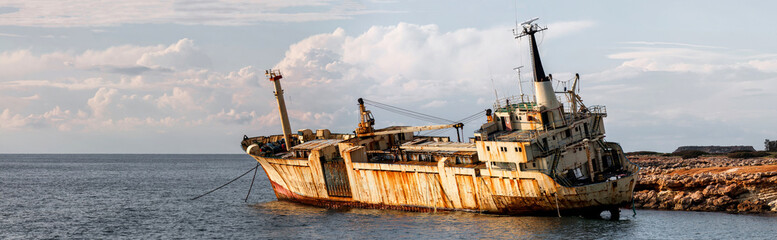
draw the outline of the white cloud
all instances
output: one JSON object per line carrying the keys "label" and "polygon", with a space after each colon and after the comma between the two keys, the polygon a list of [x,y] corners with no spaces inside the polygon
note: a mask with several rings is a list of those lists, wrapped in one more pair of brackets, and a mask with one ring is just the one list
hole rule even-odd
{"label": "white cloud", "polygon": [[760,55],[748,54],[738,50],[727,49],[720,47],[678,43],[650,42],[628,42],[627,44],[638,46],[626,47],[624,51],[608,55],[609,59],[622,60],[619,66],[602,72],[589,75],[593,80],[600,81],[614,80],[632,77],[648,72],[664,72],[710,74],[724,74],[728,72],[754,70],[766,73],[777,72],[777,56],[771,55]]}
{"label": "white cloud", "polygon": [[773,73],[777,73],[777,58],[772,58],[774,59],[760,60],[761,59],[748,61],[746,65],[748,65],[760,71]]}
{"label": "white cloud", "polygon": [[341,19],[347,19],[353,16],[385,12],[387,11],[369,10],[360,4],[347,1],[315,1],[303,0],[269,1],[233,0],[209,1],[185,0],[181,1],[165,0],[141,0],[120,2],[91,0],[51,1],[33,1],[12,0],[4,2],[4,6],[18,7],[18,11],[4,13],[0,20],[0,25],[47,27],[106,26],[124,24],[159,24],[172,23],[176,24],[229,25],[246,25],[261,22],[302,22]]}
{"label": "white cloud", "polygon": [[[210,67],[210,58],[195,45],[193,40],[184,38],[170,45],[143,46],[123,45],[100,50],[91,49],[78,54],[60,51],[41,54],[35,54],[25,49],[0,52],[0,82],[11,82],[16,79],[32,74],[62,70],[86,70],[109,74],[134,75],[141,75],[148,72],[163,72],[170,73],[174,70],[183,71],[194,69],[198,71]],[[44,81],[38,82],[56,86],[64,83],[53,81]],[[29,82],[27,83],[13,83],[23,85],[35,83]],[[78,85],[78,83],[72,83],[71,85]]]}
{"label": "white cloud", "polygon": [[87,103],[95,117],[103,117],[106,111],[109,106],[113,101],[114,96],[119,92],[115,89],[100,88],[95,94],[94,97],[90,98]]}
{"label": "white cloud", "polygon": [[195,46],[192,40],[184,38],[180,40],[176,43],[162,50],[143,53],[141,57],[137,60],[137,64],[153,68],[170,68],[177,69],[200,68],[208,68],[211,64],[210,59]]}
{"label": "white cloud", "polygon": [[[139,59],[148,54],[166,49],[162,45],[152,46],[144,46],[122,45],[123,46],[110,47],[103,50],[87,50],[77,56],[74,56],[73,63],[75,67],[86,69],[99,67],[102,66],[111,66],[121,68],[136,67],[143,64],[138,64]],[[180,41],[187,40],[189,39],[183,39]]]}
{"label": "white cloud", "polygon": [[373,27],[363,34],[353,37],[347,36],[341,28],[331,33],[312,36],[291,46],[285,57],[276,67],[283,70],[287,79],[285,84],[293,88],[303,88],[322,92],[343,93],[354,96],[352,89],[357,89],[357,93],[377,99],[390,99],[407,102],[439,98],[446,95],[480,90],[483,84],[479,84],[490,65],[504,65],[517,55],[517,48],[511,48],[515,43],[507,28],[497,28],[485,30],[463,29],[452,32],[442,32],[434,25],[418,25],[402,23],[395,26]]}
{"label": "white cloud", "polygon": [[22,127],[26,125],[27,123],[26,119],[22,116],[18,114],[12,114],[10,110],[11,109],[4,109],[2,113],[1,115],[0,113],[0,129],[14,129]]}
{"label": "white cloud", "polygon": [[181,88],[175,87],[170,95],[166,93],[160,97],[156,100],[157,104],[160,108],[170,108],[176,110],[196,109],[200,108],[196,103],[190,91]]}
{"label": "white cloud", "polygon": [[37,55],[28,50],[17,50],[13,51],[8,51],[0,53],[0,82],[27,74],[45,70],[50,71],[65,68],[66,64],[70,58],[67,54],[60,52],[56,52],[47,54]]}

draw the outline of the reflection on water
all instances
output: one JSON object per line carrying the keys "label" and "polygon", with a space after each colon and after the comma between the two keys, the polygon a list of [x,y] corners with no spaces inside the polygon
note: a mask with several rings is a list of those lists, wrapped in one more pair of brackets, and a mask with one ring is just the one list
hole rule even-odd
{"label": "reflection on water", "polygon": [[622,217],[622,221],[611,221],[588,219],[577,217],[561,217],[508,216],[463,212],[446,212],[430,213],[406,212],[391,210],[361,209],[347,209],[333,210],[280,201],[272,201],[249,205],[257,216],[273,216],[274,226],[282,228],[287,236],[311,236],[307,229],[318,231],[315,235],[323,237],[338,233],[353,236],[375,236],[405,238],[436,238],[444,236],[454,236],[464,238],[495,238],[499,239],[512,238],[596,238],[604,236],[615,237],[625,237],[634,224],[632,219]]}
{"label": "reflection on water", "polygon": [[462,212],[419,213],[390,210],[362,209],[344,209],[334,210],[281,201],[271,201],[248,205],[257,218],[270,217],[276,230],[272,233],[262,233],[262,237],[299,237],[330,238],[338,236],[346,236],[358,238],[374,237],[383,238],[445,238],[546,239],[612,239],[616,238],[643,239],[659,239],[738,238],[769,239],[777,234],[777,230],[773,226],[777,221],[777,217],[758,215],[735,215],[723,213],[683,212],[644,210],[639,210],[636,217],[632,216],[631,209],[622,209],[620,221],[614,221],[581,218],[576,216],[555,217],[509,216]]}

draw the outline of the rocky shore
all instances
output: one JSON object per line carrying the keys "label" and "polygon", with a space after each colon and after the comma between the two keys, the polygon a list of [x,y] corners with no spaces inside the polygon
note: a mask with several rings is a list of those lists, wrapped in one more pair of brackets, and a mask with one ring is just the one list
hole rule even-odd
{"label": "rocky shore", "polygon": [[636,208],[693,211],[723,211],[733,213],[777,213],[777,158],[734,159],[723,156],[702,156],[698,158],[685,159],[655,155],[628,156],[631,161],[641,166],[640,177],[635,188],[634,199]]}

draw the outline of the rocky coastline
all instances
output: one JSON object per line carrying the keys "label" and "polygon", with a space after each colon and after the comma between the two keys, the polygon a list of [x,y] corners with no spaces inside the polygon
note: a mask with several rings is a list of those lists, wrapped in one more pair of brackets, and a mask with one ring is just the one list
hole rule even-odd
{"label": "rocky coastline", "polygon": [[697,158],[683,159],[679,157],[655,155],[628,156],[631,161],[641,167],[639,178],[634,194],[634,203],[636,208],[670,210],[693,211],[716,211],[734,213],[777,213],[777,158],[761,158],[741,159],[729,158],[725,156],[702,156]]}

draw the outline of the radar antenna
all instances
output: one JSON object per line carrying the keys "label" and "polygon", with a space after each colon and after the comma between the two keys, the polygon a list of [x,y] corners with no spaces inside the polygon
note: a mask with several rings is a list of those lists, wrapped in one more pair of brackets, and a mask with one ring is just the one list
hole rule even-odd
{"label": "radar antenna", "polygon": [[533,67],[534,78],[535,82],[540,82],[549,81],[548,77],[545,74],[540,58],[539,53],[534,35],[535,33],[543,31],[547,29],[547,27],[541,27],[535,22],[540,18],[536,18],[531,19],[520,24],[523,29],[513,29],[513,33],[516,39],[529,35],[531,48]]}

